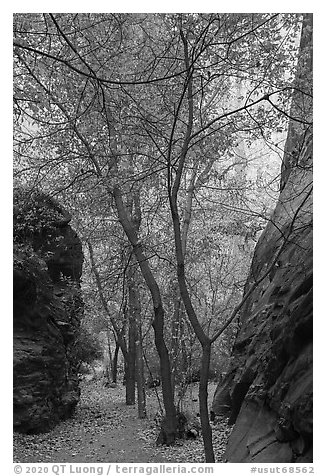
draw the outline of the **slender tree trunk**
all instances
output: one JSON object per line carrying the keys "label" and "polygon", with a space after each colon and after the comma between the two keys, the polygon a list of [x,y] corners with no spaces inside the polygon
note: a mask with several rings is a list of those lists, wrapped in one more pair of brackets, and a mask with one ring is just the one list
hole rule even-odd
{"label": "slender tree trunk", "polygon": [[202,347],[201,370],[199,388],[199,393],[200,415],[201,424],[203,439],[204,440],[205,458],[207,463],[214,463],[215,460],[212,442],[212,430],[210,424],[208,409],[208,386],[209,374],[211,351],[211,343],[208,343]]}
{"label": "slender tree trunk", "polygon": [[163,401],[166,415],[157,441],[160,443],[173,444],[176,438],[176,410],[174,402],[174,397],[172,389],[171,374],[169,355],[164,339],[163,329],[164,317],[164,311],[162,305],[154,308],[155,316],[153,323],[153,327],[155,335],[155,343],[160,359],[160,369],[162,384]]}
{"label": "slender tree trunk", "polygon": [[128,360],[126,363],[125,370],[126,392],[126,405],[134,405],[135,403],[135,359],[134,361],[135,356],[128,352]]}
{"label": "slender tree trunk", "polygon": [[[187,372],[191,365],[191,351],[192,343],[190,339],[189,348],[187,348],[186,343],[184,337],[181,341],[181,371],[185,377],[187,373]],[[182,336],[185,336],[185,331],[184,312],[183,312],[180,319],[180,332]]]}
{"label": "slender tree trunk", "polygon": [[109,359],[107,360],[106,356],[104,362],[105,363],[105,367],[104,371],[107,384],[110,384],[110,379],[111,381],[112,374],[110,371],[110,370],[112,367],[112,354],[110,342],[110,331],[111,330],[107,329],[107,337],[108,351],[108,355]]}
{"label": "slender tree trunk", "polygon": [[174,443],[176,436],[176,411],[175,407],[171,381],[171,372],[169,355],[164,338],[164,311],[160,291],[147,259],[143,252],[141,242],[139,242],[137,232],[132,220],[125,207],[122,198],[121,190],[117,185],[114,189],[114,197],[120,222],[133,248],[134,255],[136,256],[141,272],[151,294],[154,311],[154,317],[152,325],[154,330],[156,348],[159,356],[161,373],[162,384],[163,402],[166,414],[166,423],[165,436],[162,442],[169,444]]}
{"label": "slender tree trunk", "polygon": [[184,47],[184,52],[185,64],[187,71],[187,81],[185,85],[187,92],[188,114],[188,121],[186,130],[175,176],[173,185],[172,186],[171,152],[172,142],[170,142],[168,161],[168,186],[171,215],[173,223],[177,268],[177,272],[180,294],[187,314],[196,335],[203,349],[200,385],[200,414],[203,436],[205,444],[205,456],[207,462],[213,462],[214,460],[211,431],[208,414],[207,401],[207,386],[209,369],[210,349],[211,343],[209,338],[205,333],[198,319],[189,294],[185,277],[185,260],[187,236],[191,218],[192,200],[195,187],[195,170],[192,176],[187,198],[185,221],[182,234],[180,223],[180,218],[178,210],[178,194],[185,162],[189,147],[194,116],[193,93],[192,75],[193,71],[191,66],[187,40],[181,28],[180,34]]}
{"label": "slender tree trunk", "polygon": [[141,326],[137,326],[136,347],[136,369],[137,391],[138,413],[138,418],[142,419],[146,418],[146,395],[145,388],[144,367],[142,347],[142,343]]}
{"label": "slender tree trunk", "polygon": [[[123,354],[125,367],[125,375],[127,380],[129,372],[128,359],[129,359],[127,346],[125,338],[125,333],[124,329],[119,329],[117,324],[110,311],[104,292],[102,284],[98,270],[96,266],[92,244],[88,240],[88,245],[91,264],[93,273],[95,277],[100,298],[103,308],[111,322],[116,336],[116,342],[119,346]],[[126,400],[127,402],[127,395]]]}
{"label": "slender tree trunk", "polygon": [[136,372],[136,325],[133,306],[129,300],[129,306],[128,315],[129,319],[128,342],[128,349],[126,381],[126,405],[135,405],[135,394]]}
{"label": "slender tree trunk", "polygon": [[134,405],[135,403],[135,359],[134,361],[135,355],[132,355],[132,353],[128,352],[128,362],[127,362],[125,367],[126,371],[125,375],[126,383],[126,405]]}
{"label": "slender tree trunk", "polygon": [[173,394],[175,394],[175,384],[176,376],[178,369],[178,358],[180,343],[180,314],[181,300],[180,295],[177,288],[174,292],[174,308],[173,317],[171,325],[171,377]]}
{"label": "slender tree trunk", "polygon": [[111,371],[112,377],[112,381],[113,383],[117,383],[117,372],[118,362],[118,358],[120,347],[118,342],[116,340],[115,347],[114,354],[113,354]]}
{"label": "slender tree trunk", "polygon": [[[142,350],[141,331],[141,308],[138,287],[136,279],[137,274],[136,269],[133,270],[130,264],[128,272],[129,309],[129,317],[130,325],[133,329],[134,339],[133,343],[135,348],[132,348],[134,355],[135,370],[136,374],[137,390],[138,414],[139,418],[146,418],[146,397],[145,390],[144,371]],[[130,346],[129,351],[130,353]]]}
{"label": "slender tree trunk", "polygon": [[182,258],[182,254],[180,254],[181,246],[180,247],[181,242],[178,238],[177,226],[176,231],[176,243],[180,243],[177,245],[178,265],[178,275],[180,291],[186,310],[188,316],[197,337],[202,347],[202,360],[199,392],[200,414],[201,425],[204,443],[206,462],[215,462],[212,439],[212,433],[209,418],[207,396],[207,389],[209,373],[211,349],[212,343],[210,339],[205,333],[199,322],[191,301],[186,284],[184,270],[184,264]]}

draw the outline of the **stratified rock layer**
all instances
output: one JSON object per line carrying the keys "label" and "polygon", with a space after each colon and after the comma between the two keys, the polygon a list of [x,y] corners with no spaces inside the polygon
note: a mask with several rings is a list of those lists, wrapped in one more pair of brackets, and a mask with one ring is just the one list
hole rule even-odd
{"label": "stratified rock layer", "polygon": [[[281,182],[281,194],[273,215],[257,244],[245,292],[268,271],[274,261],[274,265],[266,277],[256,288],[246,303],[240,317],[240,329],[235,342],[229,371],[215,392],[212,409],[217,415],[228,415],[234,427],[228,442],[225,457],[228,462],[254,462],[259,463],[312,462],[312,432],[313,424],[312,401],[312,350],[313,328],[312,297],[313,273],[312,250],[312,131],[306,124],[290,123],[290,132],[287,143]],[[305,16],[306,36],[304,43],[309,49],[311,45],[311,18]],[[302,57],[307,65],[310,57],[307,51]],[[309,121],[310,113],[303,116],[305,121]],[[298,102],[296,98],[293,110],[298,109]],[[306,95],[305,106],[310,104]]]}
{"label": "stratified rock layer", "polygon": [[[74,339],[79,326],[83,308],[79,291],[79,287],[83,258],[81,243],[78,237],[69,225],[69,219],[59,205],[42,194],[34,194],[29,202],[28,195],[22,192],[15,209],[14,223],[19,222],[14,228],[17,232],[15,238],[14,269],[14,429],[21,432],[40,432],[48,430],[61,419],[70,416],[79,399],[79,391],[74,350]],[[48,227],[43,213],[46,208],[46,218],[54,211],[55,218]],[[30,233],[23,222],[24,217],[28,217],[32,224]]]}

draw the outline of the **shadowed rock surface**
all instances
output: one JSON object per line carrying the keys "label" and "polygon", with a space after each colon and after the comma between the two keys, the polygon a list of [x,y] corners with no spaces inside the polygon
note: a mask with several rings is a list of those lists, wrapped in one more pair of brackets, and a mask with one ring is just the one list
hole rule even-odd
{"label": "shadowed rock surface", "polygon": [[39,432],[46,431],[59,421],[70,416],[78,401],[80,394],[77,375],[77,364],[74,348],[75,338],[83,311],[83,304],[80,296],[79,289],[83,258],[81,243],[77,235],[69,225],[70,217],[55,201],[40,193],[29,194],[22,190],[15,192],[14,209],[14,367],[14,430],[22,432]]}
{"label": "shadowed rock surface", "polygon": [[[312,130],[306,125],[290,122],[282,172],[280,197],[272,218],[257,243],[247,284],[246,290],[265,272],[278,254],[280,245],[284,244],[276,262],[268,276],[260,283],[246,303],[240,317],[240,327],[233,350],[229,371],[215,392],[212,409],[218,415],[229,415],[231,424],[235,424],[227,445],[225,457],[228,462],[312,462],[312,342],[313,334],[312,293],[313,277],[312,242]],[[301,47],[301,61],[297,83],[300,87],[308,82],[307,73],[311,72],[311,14],[305,16]],[[311,100],[301,101],[303,95],[293,97],[292,117],[311,118]],[[308,111],[299,110],[303,102]]]}

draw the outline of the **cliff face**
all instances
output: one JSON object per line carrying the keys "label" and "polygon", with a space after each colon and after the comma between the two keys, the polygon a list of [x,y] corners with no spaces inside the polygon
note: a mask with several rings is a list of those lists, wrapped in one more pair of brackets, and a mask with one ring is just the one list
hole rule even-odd
{"label": "cliff face", "polygon": [[[290,123],[288,140],[286,145],[279,200],[273,215],[257,244],[246,286],[246,290],[268,269],[282,246],[282,250],[271,272],[257,287],[246,303],[240,317],[240,329],[235,342],[229,371],[215,393],[212,409],[218,415],[229,415],[231,424],[235,424],[228,442],[225,458],[230,462],[312,462],[312,340],[313,336],[312,305],[313,264],[312,259],[312,132],[310,127]],[[301,52],[304,45],[311,49],[311,18],[306,16],[305,23],[308,27],[301,43]],[[295,97],[292,111],[298,111],[299,99]],[[306,49],[304,63],[312,66]],[[305,113],[305,121],[309,120],[310,114]],[[305,105],[310,104],[306,97]]]}
{"label": "cliff face", "polygon": [[36,193],[30,195],[20,190],[15,196],[14,217],[14,338],[14,429],[23,432],[33,432],[46,431],[61,419],[70,416],[79,399],[79,392],[74,345],[75,338],[83,311],[83,304],[80,296],[79,287],[83,258],[81,243],[78,237],[69,224],[70,218],[58,204],[44,195]]}

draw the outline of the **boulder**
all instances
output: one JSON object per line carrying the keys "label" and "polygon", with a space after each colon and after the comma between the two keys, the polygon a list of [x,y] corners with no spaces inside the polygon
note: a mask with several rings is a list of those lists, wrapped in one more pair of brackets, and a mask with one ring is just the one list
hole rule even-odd
{"label": "boulder", "polygon": [[14,311],[13,319],[14,357],[13,367],[14,379],[14,430],[29,433],[47,431],[62,419],[70,416],[78,402],[80,393],[78,383],[77,362],[74,350],[75,339],[83,312],[83,305],[80,293],[80,281],[83,259],[82,247],[79,238],[69,225],[70,218],[59,204],[42,193],[35,192],[31,194],[23,190],[16,190],[14,197]]}

